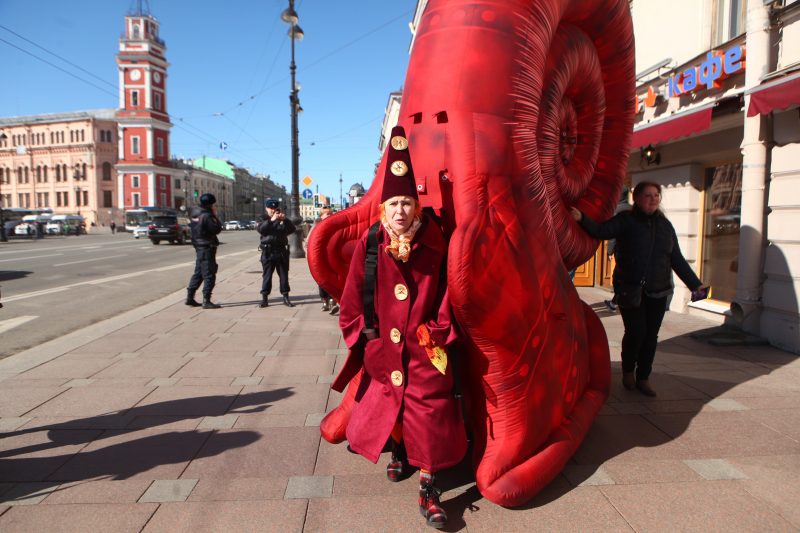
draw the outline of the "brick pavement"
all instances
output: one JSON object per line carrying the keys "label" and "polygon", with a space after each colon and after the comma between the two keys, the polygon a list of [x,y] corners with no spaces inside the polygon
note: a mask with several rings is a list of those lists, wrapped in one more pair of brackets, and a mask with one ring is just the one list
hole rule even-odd
{"label": "brick pavement", "polygon": [[[277,297],[268,309],[257,309],[261,265],[251,258],[219,282],[214,298],[226,307],[212,312],[182,306],[183,291],[0,362],[0,531],[227,532],[260,531],[426,531],[415,505],[415,478],[394,485],[385,480],[383,459],[377,466],[319,438],[318,425],[322,415],[340,401],[328,386],[345,353],[335,319],[320,311],[315,287],[303,260],[292,260],[291,280],[296,308],[280,306]],[[660,394],[655,400],[623,389],[619,382],[620,318],[603,310],[604,291],[581,288],[581,296],[597,309],[608,333],[614,374],[611,396],[584,443],[560,476],[523,509],[503,509],[479,497],[465,465],[443,476],[445,506],[451,516],[451,531],[800,531],[800,362],[796,356],[765,346],[715,346],[690,335],[713,327],[699,318],[666,314],[652,382]]]}

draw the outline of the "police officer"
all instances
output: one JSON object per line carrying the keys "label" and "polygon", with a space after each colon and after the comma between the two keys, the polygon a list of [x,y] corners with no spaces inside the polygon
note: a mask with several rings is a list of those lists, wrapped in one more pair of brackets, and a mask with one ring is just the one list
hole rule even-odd
{"label": "police officer", "polygon": [[217,309],[222,306],[211,302],[211,296],[215,283],[218,266],[216,260],[216,253],[219,242],[217,235],[221,232],[222,226],[215,213],[214,206],[216,199],[213,194],[207,193],[200,196],[200,205],[192,208],[191,215],[191,239],[196,252],[196,261],[195,270],[189,282],[187,293],[186,305],[196,307],[201,305],[195,299],[195,293],[203,282],[203,299],[202,308],[207,309]]}
{"label": "police officer", "polygon": [[273,272],[277,270],[280,282],[280,291],[283,296],[283,304],[289,307],[295,307],[288,297],[290,290],[288,279],[289,263],[289,254],[288,235],[295,232],[296,228],[280,209],[279,202],[275,200],[268,200],[265,205],[266,214],[258,224],[257,229],[261,236],[260,247],[262,251],[261,260],[263,270],[261,291],[262,301],[258,307],[264,308],[268,306],[268,297],[272,288],[272,280]]}

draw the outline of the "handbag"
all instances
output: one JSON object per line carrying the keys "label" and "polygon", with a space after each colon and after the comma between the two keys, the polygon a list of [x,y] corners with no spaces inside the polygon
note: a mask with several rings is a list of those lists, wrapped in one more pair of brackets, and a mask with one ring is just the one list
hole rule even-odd
{"label": "handbag", "polygon": [[634,284],[626,283],[622,283],[615,286],[615,290],[616,302],[619,307],[623,309],[637,308],[641,306],[643,290],[646,282],[646,276],[652,256],[655,240],[655,221],[651,227],[651,245],[643,273],[640,281]]}

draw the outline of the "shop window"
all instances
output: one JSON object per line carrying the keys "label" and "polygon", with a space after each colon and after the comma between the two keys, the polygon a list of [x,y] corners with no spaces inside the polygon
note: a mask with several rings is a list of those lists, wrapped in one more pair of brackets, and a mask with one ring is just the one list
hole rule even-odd
{"label": "shop window", "polygon": [[701,277],[704,282],[712,285],[712,299],[730,302],[735,297],[737,279],[741,205],[741,186],[742,166],[740,162],[706,169],[705,182],[704,229],[703,235]]}

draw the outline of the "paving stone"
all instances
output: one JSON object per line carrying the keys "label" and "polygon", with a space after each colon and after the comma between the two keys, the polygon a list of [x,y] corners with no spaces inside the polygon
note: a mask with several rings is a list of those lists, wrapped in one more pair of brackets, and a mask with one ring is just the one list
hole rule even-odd
{"label": "paving stone", "polygon": [[[306,512],[306,502],[302,500],[264,500],[262,501],[224,501],[169,503],[161,504],[155,514],[144,529],[143,533],[163,532],[178,533],[220,533],[225,532],[248,533],[280,533],[303,530]],[[317,531],[331,530],[324,528]]]}
{"label": "paving stone", "polygon": [[311,413],[307,415],[305,423],[306,426],[313,426],[318,427],[323,419],[326,415],[326,413]]}
{"label": "paving stone", "polygon": [[186,354],[187,359],[188,358],[202,358],[206,357],[210,355],[210,352],[206,351],[191,351]]}
{"label": "paving stone", "polygon": [[747,479],[746,475],[726,460],[720,459],[695,459],[693,460],[684,460],[685,464],[705,479],[710,480],[720,480],[743,479]]}
{"label": "paving stone", "polygon": [[[17,484],[0,496],[0,505],[12,506],[25,505],[35,505],[43,501],[49,495],[58,488],[59,484],[51,482],[27,482]],[[1,527],[0,531],[3,531]]]}
{"label": "paving stone", "polygon": [[573,465],[567,464],[562,473],[567,480],[575,486],[613,485],[615,482],[602,466],[590,465]]}
{"label": "paving stone", "polygon": [[148,387],[160,387],[173,386],[177,384],[180,378],[176,378],[158,377],[160,378],[155,378],[148,382]]}
{"label": "paving stone", "polygon": [[293,332],[287,331],[277,331],[270,334],[274,337],[288,337],[293,335]]}
{"label": "paving stone", "polygon": [[198,429],[228,429],[233,428],[238,418],[238,415],[232,414],[226,414],[228,415],[204,417],[198,426]]}
{"label": "paving stone", "polygon": [[326,349],[324,353],[326,354],[324,355],[332,355],[337,356],[344,355],[344,356],[348,355],[349,351],[348,349],[340,349],[336,348],[338,349]]}
{"label": "paving stone", "polygon": [[65,392],[63,388],[57,387],[31,388],[32,389],[16,388],[5,389],[0,383],[0,417],[7,417],[12,418],[24,415],[36,407]]}
{"label": "paving stone", "polygon": [[138,358],[142,355],[141,352],[122,352],[117,355],[118,360],[119,359],[134,359]]}
{"label": "paving stone", "polygon": [[328,498],[332,496],[333,482],[333,476],[293,476],[288,479],[285,497],[287,499]]}
{"label": "paving stone", "polygon": [[708,402],[708,406],[718,411],[741,411],[748,410],[749,408],[736,400],[731,398],[713,398]]}
{"label": "paving stone", "polygon": [[9,533],[51,532],[66,533],[106,533],[137,532],[142,530],[158,507],[157,504],[106,504],[90,505],[69,504],[65,505],[40,505],[29,507],[15,507],[0,516],[0,532]]}
{"label": "paving stone", "polygon": [[138,502],[142,503],[182,502],[186,500],[197,483],[198,479],[177,479],[175,480],[155,480],[141,497]]}
{"label": "paving stone", "polygon": [[328,374],[330,375],[322,375],[318,376],[317,381],[317,383],[324,384],[328,384],[332,383],[335,378],[336,377],[332,374]]}
{"label": "paving stone", "polygon": [[150,378],[167,377],[171,376],[179,369],[187,364],[186,358],[173,357],[171,358],[152,358],[117,361],[116,363],[93,376],[96,378],[132,378],[143,377]]}
{"label": "paving stone", "polygon": [[151,481],[146,479],[136,480],[94,481],[81,481],[63,484],[58,486],[57,490],[51,492],[42,503],[47,505],[56,504],[60,505],[67,504],[90,504],[113,503],[135,503],[151,485]]}
{"label": "paving stone", "polygon": [[80,387],[87,386],[92,384],[97,380],[93,379],[73,379],[62,385],[62,387],[69,388]]}
{"label": "paving stone", "polygon": [[201,479],[196,486],[187,501],[245,501],[275,499],[283,499],[285,495],[288,477],[269,477],[267,478],[223,478]]}
{"label": "paving stone", "polygon": [[10,432],[15,430],[23,426],[33,419],[30,417],[5,417],[0,419],[0,432]]}
{"label": "paving stone", "polygon": [[233,381],[233,377],[215,377],[211,378],[195,377],[184,377],[179,380],[178,386],[218,387],[225,386],[231,386]]}
{"label": "paving stone", "polygon": [[125,388],[117,387],[98,387],[90,386],[63,390],[61,394],[27,413],[32,416],[53,417],[63,416],[74,417],[102,416],[108,413],[122,411],[129,408],[153,391],[150,387],[129,387]]}
{"label": "paving stone", "polygon": [[241,376],[235,378],[232,383],[233,386],[238,386],[259,385],[263,378],[260,376]]}
{"label": "paving stone", "polygon": [[279,352],[276,350],[260,350],[256,352],[256,356],[261,357],[275,357],[279,355]]}

